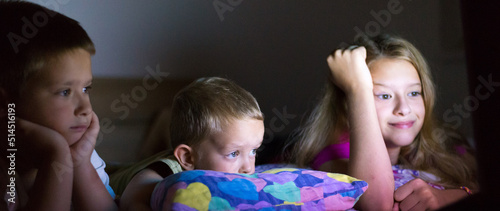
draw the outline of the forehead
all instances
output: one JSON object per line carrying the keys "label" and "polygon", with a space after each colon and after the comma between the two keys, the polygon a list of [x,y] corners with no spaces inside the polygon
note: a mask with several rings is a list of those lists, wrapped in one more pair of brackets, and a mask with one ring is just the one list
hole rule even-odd
{"label": "forehead", "polygon": [[372,77],[374,83],[383,83],[387,81],[392,81],[392,83],[415,83],[420,82],[420,78],[418,73],[414,66],[409,62],[405,60],[401,59],[385,58],[380,59],[370,63],[369,67]]}
{"label": "forehead", "polygon": [[91,59],[90,53],[82,49],[74,50],[62,53],[59,55],[48,59],[44,66],[36,73],[36,77],[41,81],[49,83],[61,83],[70,81],[91,80],[92,76],[91,67]]}
{"label": "forehead", "polygon": [[260,144],[262,142],[264,131],[264,126],[262,120],[252,119],[246,119],[242,120],[234,120],[222,126],[221,131],[216,132],[210,136],[209,140],[219,147],[237,147],[252,146]]}

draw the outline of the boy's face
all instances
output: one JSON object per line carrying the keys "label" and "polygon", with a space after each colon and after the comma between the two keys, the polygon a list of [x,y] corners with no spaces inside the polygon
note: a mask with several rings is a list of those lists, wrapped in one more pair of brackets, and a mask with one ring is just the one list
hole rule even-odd
{"label": "boy's face", "polygon": [[91,64],[90,54],[86,51],[82,49],[76,49],[60,56],[49,62],[37,73],[39,77],[34,77],[26,81],[26,87],[22,90],[20,100],[18,105],[20,117],[33,122],[52,129],[58,132],[64,136],[70,145],[76,143],[87,129],[90,124],[93,110],[91,106],[88,92],[92,81]]}
{"label": "boy's face", "polygon": [[264,125],[262,120],[250,119],[245,119],[243,120],[235,120],[225,127],[223,127],[221,132],[216,133],[203,140],[198,147],[195,148],[194,156],[195,164],[195,169],[199,169],[212,170],[231,173],[238,173],[253,174],[255,170],[255,164],[256,152],[262,143],[264,132]]}

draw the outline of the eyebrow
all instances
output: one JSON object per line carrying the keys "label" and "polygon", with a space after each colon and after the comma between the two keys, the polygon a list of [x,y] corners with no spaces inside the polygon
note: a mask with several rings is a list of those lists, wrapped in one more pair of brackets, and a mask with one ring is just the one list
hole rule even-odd
{"label": "eyebrow", "polygon": [[[62,85],[64,85],[69,86],[74,84],[75,83],[74,79],[73,81],[68,81],[63,83]],[[89,80],[85,81],[84,85],[85,84],[92,84],[93,79],[92,78]]]}
{"label": "eyebrow", "polygon": [[[381,83],[374,82],[373,85],[381,86],[386,87],[390,87],[390,85],[388,85]],[[421,86],[421,83],[419,82],[415,83],[413,83],[408,85],[408,87],[415,86]]]}
{"label": "eyebrow", "polygon": [[[238,143],[229,143],[231,144],[222,145],[218,148],[223,149],[237,149],[242,147],[246,145],[243,142],[242,144]],[[254,146],[254,147],[259,148],[263,143],[263,141],[260,141],[259,143]]]}

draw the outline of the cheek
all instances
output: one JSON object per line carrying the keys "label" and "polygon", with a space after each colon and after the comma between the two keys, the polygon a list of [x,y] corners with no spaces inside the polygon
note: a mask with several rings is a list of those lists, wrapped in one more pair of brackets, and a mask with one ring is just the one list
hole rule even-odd
{"label": "cheek", "polygon": [[376,104],[376,111],[379,122],[380,123],[384,122],[387,118],[391,116],[392,112],[389,105],[384,104],[380,103]]}
{"label": "cheek", "polygon": [[426,111],[425,109],[425,105],[422,99],[420,99],[420,100],[414,103],[412,107],[412,108],[418,117],[419,116],[420,118],[424,118],[425,116]]}
{"label": "cheek", "polygon": [[215,162],[217,163],[212,162],[210,163],[206,163],[203,165],[198,167],[201,169],[208,170],[210,170],[222,172],[231,172],[231,169],[223,162]]}
{"label": "cheek", "polygon": [[61,124],[67,124],[67,119],[69,119],[70,118],[72,114],[70,109],[66,106],[61,106],[57,104],[48,105],[47,104],[43,105],[40,105],[42,106],[36,110],[39,114],[38,116],[43,118],[42,122],[43,121],[50,122],[54,125]]}
{"label": "cheek", "polygon": [[29,121],[49,127],[52,126],[48,123],[54,122],[58,119],[57,117],[60,113],[60,111],[54,110],[45,103],[41,103],[34,101],[30,101],[28,102],[22,102],[22,107],[20,110],[20,116],[25,119]]}
{"label": "cheek", "polygon": [[224,165],[223,166],[224,162],[217,154],[207,153],[201,153],[203,154],[198,154],[198,156],[196,160],[196,167],[197,169],[214,170],[219,171]]}
{"label": "cheek", "polygon": [[238,169],[236,168],[235,167],[235,162],[233,162],[225,160],[219,160],[218,162],[214,163],[213,162],[212,169],[213,170],[224,172],[233,173],[238,173]]}

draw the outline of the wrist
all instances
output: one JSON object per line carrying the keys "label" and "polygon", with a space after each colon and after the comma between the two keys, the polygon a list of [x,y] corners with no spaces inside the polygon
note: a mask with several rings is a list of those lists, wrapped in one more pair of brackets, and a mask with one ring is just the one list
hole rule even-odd
{"label": "wrist", "polygon": [[461,186],[460,189],[466,192],[467,196],[471,196],[472,195],[472,191],[467,187],[465,186]]}
{"label": "wrist", "polygon": [[73,163],[71,157],[71,153],[69,149],[69,147],[58,147],[58,149],[52,149],[54,150],[48,152],[45,154],[47,159],[44,159],[45,163],[47,163],[51,165],[54,163],[61,163],[68,167],[73,167]]}
{"label": "wrist", "polygon": [[353,87],[348,91],[346,93],[347,102],[353,105],[353,106],[358,105],[363,102],[370,103],[371,105],[372,101],[374,104],[373,88],[365,86],[356,86],[358,87]]}
{"label": "wrist", "polygon": [[359,83],[355,83],[348,85],[350,86],[346,86],[344,92],[345,90],[346,95],[354,95],[362,93],[368,93],[373,94],[373,84],[371,83],[365,83],[357,82]]}
{"label": "wrist", "polygon": [[443,194],[440,194],[442,198],[440,205],[440,207],[443,207],[461,200],[469,196],[469,193],[460,187],[456,188],[448,189],[443,190]]}
{"label": "wrist", "polygon": [[89,170],[94,170],[94,167],[90,161],[91,160],[79,160],[73,163],[75,171],[76,172],[78,172],[82,174],[86,174],[84,173],[91,171]]}

